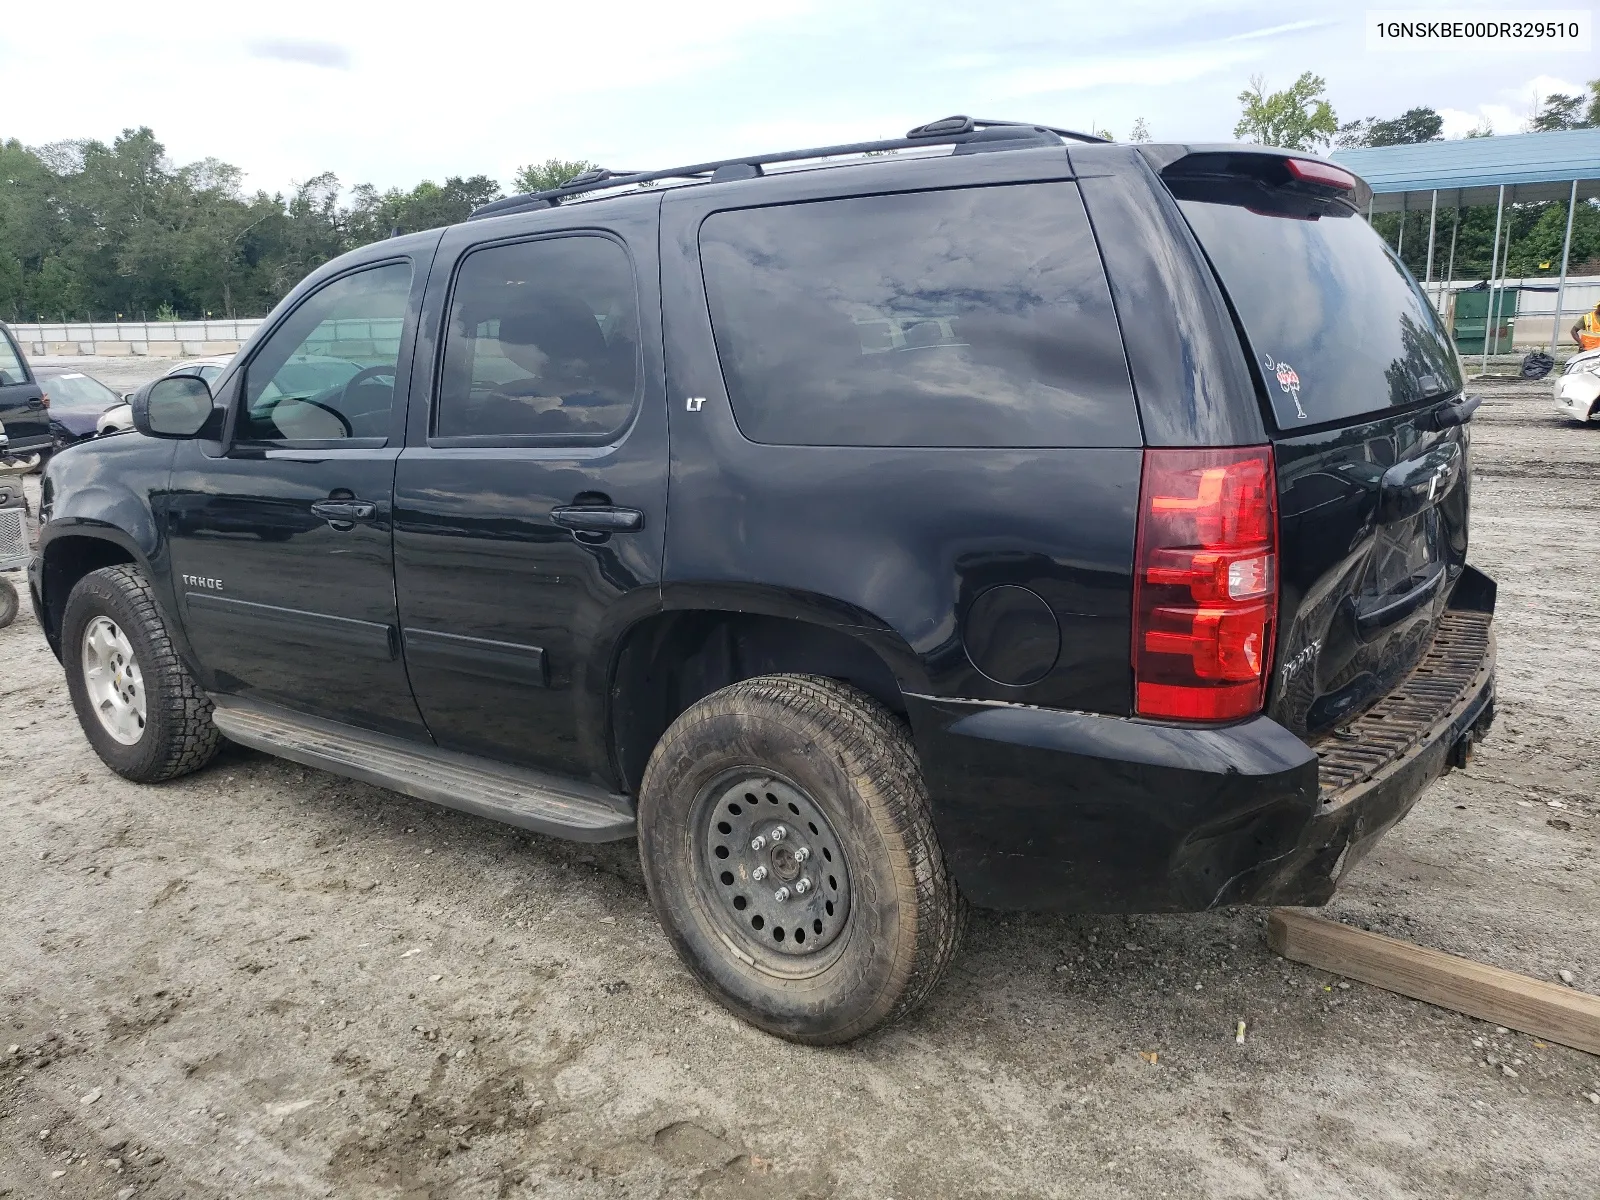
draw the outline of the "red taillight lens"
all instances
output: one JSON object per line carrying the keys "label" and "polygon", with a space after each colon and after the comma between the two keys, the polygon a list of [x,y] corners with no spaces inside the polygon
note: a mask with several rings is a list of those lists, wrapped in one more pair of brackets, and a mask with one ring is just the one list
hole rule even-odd
{"label": "red taillight lens", "polygon": [[1353,191],[1357,185],[1354,175],[1323,161],[1292,158],[1286,158],[1284,162],[1291,175],[1297,180],[1336,188],[1345,191]]}
{"label": "red taillight lens", "polygon": [[1229,720],[1258,712],[1263,705],[1277,605],[1277,545],[1276,488],[1270,447],[1231,449],[1146,449],[1144,456],[1135,569],[1133,660],[1138,715],[1191,720]]}

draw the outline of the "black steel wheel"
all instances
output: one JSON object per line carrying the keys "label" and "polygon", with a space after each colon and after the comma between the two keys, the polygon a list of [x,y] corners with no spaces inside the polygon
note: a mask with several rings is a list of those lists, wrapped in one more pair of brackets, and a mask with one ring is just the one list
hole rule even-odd
{"label": "black steel wheel", "polygon": [[920,768],[905,727],[877,701],[834,679],[793,675],[759,677],[726,687],[691,706],[666,730],[647,767],[639,804],[639,854],[652,905],[683,960],[719,1002],[750,1023],[794,1041],[821,1045],[848,1041],[912,1011],[930,992],[953,956],[965,923],[965,908],[937,842]]}
{"label": "black steel wheel", "polygon": [[703,829],[702,856],[696,875],[709,909],[751,956],[771,960],[769,968],[779,973],[801,972],[821,966],[821,957],[847,927],[850,910],[850,878],[845,856],[825,810],[802,789],[771,773],[745,769],[711,781],[697,798],[690,826]]}

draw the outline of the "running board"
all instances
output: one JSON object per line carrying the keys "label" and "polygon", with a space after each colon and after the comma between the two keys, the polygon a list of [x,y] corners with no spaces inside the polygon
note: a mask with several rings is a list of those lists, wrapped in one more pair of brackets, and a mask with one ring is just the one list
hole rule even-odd
{"label": "running board", "polygon": [[528,768],[516,767],[231,697],[213,696],[215,726],[229,739],[276,756],[522,828],[584,842],[618,841],[635,835],[635,821],[630,798],[590,785]]}

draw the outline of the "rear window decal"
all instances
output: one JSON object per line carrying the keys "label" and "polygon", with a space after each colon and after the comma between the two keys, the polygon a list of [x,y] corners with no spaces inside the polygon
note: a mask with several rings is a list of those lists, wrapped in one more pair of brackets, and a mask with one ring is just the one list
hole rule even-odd
{"label": "rear window decal", "polygon": [[1295,405],[1298,419],[1308,419],[1308,415],[1302,407],[1299,399],[1300,379],[1293,367],[1282,361],[1275,362],[1271,355],[1265,355],[1264,365],[1267,372],[1274,374],[1281,390],[1290,395]]}

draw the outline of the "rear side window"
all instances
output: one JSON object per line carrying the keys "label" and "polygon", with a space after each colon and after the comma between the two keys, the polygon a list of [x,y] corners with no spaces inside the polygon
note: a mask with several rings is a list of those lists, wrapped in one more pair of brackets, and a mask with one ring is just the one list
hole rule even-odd
{"label": "rear side window", "polygon": [[483,248],[467,255],[459,271],[452,300],[433,436],[495,443],[524,438],[601,439],[616,435],[631,417],[638,383],[638,315],[633,273],[629,257],[619,244],[598,235],[577,235]]}
{"label": "rear side window", "polygon": [[1268,392],[1279,428],[1348,419],[1451,394],[1463,387],[1455,349],[1441,321],[1407,269],[1363,218],[1326,214],[1305,219],[1275,215],[1232,204],[1185,199],[1179,204],[1213,265],[1237,313]]}
{"label": "rear side window", "polygon": [[737,422],[743,435],[757,442],[802,445],[1013,447],[1138,445],[1140,436],[1122,345],[1104,274],[1075,183],[1043,183],[824,201],[713,213],[700,228],[701,254],[717,349]]}

